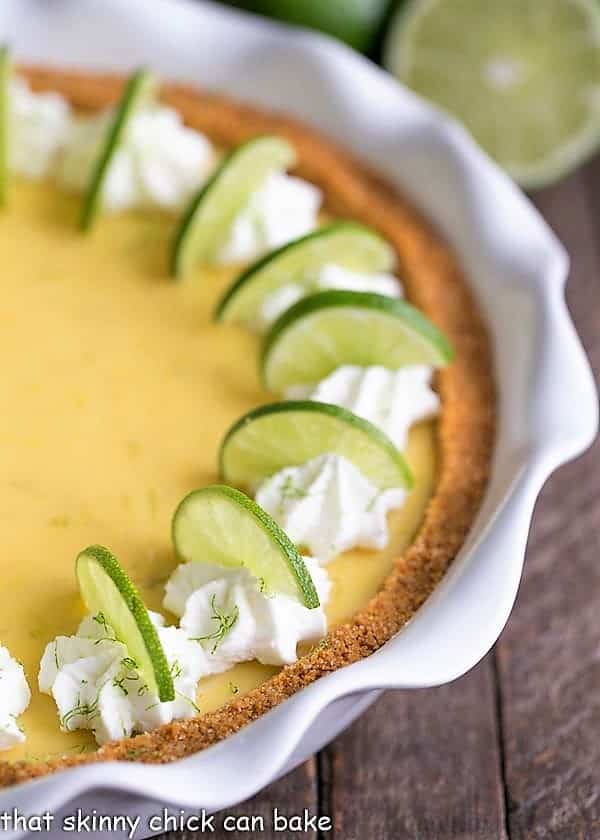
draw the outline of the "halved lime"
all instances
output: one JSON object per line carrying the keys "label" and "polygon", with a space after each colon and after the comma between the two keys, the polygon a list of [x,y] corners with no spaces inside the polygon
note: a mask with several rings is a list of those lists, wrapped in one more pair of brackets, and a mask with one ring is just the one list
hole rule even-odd
{"label": "halved lime", "polygon": [[410,88],[462,119],[477,140],[520,184],[529,187],[540,186],[559,178],[591,153],[600,143],[600,4],[595,0],[484,0],[410,0],[401,6],[387,36],[384,52],[384,65]]}
{"label": "halved lime", "polygon": [[315,385],[344,363],[361,366],[379,365],[395,370],[407,365],[429,365],[440,367],[450,363],[453,353],[448,340],[422,313],[404,300],[371,293],[330,290],[304,298],[287,310],[275,323],[264,341],[261,359],[261,374],[265,387],[277,393],[284,393],[288,387],[298,385]]}
{"label": "halved lime", "polygon": [[6,45],[0,48],[0,207],[6,203],[9,177],[9,168],[10,92],[9,88],[12,71],[12,64],[10,50]]}
{"label": "halved lime", "polygon": [[118,638],[127,648],[151,691],[158,695],[160,702],[173,700],[175,696],[173,681],[169,665],[155,627],[136,588],[114,556],[105,547],[94,545],[87,548],[78,555],[76,562],[76,574],[83,599],[88,609],[94,614],[102,612]]}
{"label": "halved lime", "polygon": [[177,229],[171,255],[171,272],[176,277],[184,277],[196,263],[212,261],[225,242],[236,217],[272,172],[287,169],[295,163],[295,152],[290,143],[281,138],[273,136],[262,136],[243,143],[227,155],[210,179],[192,199]]}
{"label": "halved lime", "polygon": [[340,407],[315,401],[285,401],[262,406],[248,413],[235,423],[226,435],[221,445],[219,457],[221,477],[227,482],[241,486],[251,487],[287,466],[301,465],[318,455],[329,453],[344,456],[381,490],[391,487],[410,489],[413,482],[410,471],[403,457],[386,435],[371,423]]}
{"label": "halved lime", "polygon": [[227,486],[214,485],[190,492],[179,505],[174,515],[172,526],[173,540],[177,554],[182,560],[217,564],[226,567],[244,567],[263,583],[267,592],[287,594],[299,600],[308,608],[317,608],[320,602],[310,574],[295,546],[272,517],[244,493]]}
{"label": "halved lime", "polygon": [[342,221],[329,224],[272,252],[253,264],[238,277],[227,291],[219,303],[215,313],[216,320],[227,321],[237,321],[251,324],[255,321],[262,302],[266,296],[278,290],[281,286],[292,283],[308,286],[325,264],[333,263],[351,271],[370,273],[392,271],[396,258],[391,247],[376,231],[354,222]]}
{"label": "halved lime", "polygon": [[155,78],[147,69],[140,69],[133,74],[127,82],[121,99],[116,108],[114,116],[93,170],[90,182],[84,198],[80,223],[81,230],[88,231],[102,209],[102,193],[110,167],[115,155],[125,136],[129,124],[138,109],[144,106],[151,98],[155,90]]}

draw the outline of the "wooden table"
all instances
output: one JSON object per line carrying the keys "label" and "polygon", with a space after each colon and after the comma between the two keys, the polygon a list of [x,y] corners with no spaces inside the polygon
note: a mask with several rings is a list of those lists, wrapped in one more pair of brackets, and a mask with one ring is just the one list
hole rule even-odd
{"label": "wooden table", "polygon": [[[449,687],[411,692],[387,693],[356,723],[323,752],[249,802],[227,813],[263,815],[268,827],[274,805],[285,813],[299,813],[304,809],[333,818],[331,833],[215,832],[212,837],[292,838],[350,840],[468,840],[479,838],[526,838],[599,840],[600,836],[600,444],[582,458],[560,470],[548,483],[537,506],[522,587],[510,623],[493,651],[475,670]],[[597,375],[600,371],[600,157],[560,185],[537,193],[532,199],[565,244],[573,259],[567,295],[570,308]],[[165,835],[171,840],[196,836],[190,833]]]}

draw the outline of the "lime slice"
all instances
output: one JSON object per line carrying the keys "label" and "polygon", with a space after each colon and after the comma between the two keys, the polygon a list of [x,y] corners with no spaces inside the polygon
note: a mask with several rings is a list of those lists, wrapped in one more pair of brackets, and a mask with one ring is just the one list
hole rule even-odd
{"label": "lime slice", "polygon": [[9,86],[12,73],[12,65],[9,47],[3,46],[0,50],[0,207],[6,203],[9,177],[9,163],[8,159],[9,153],[10,97]]}
{"label": "lime slice", "polygon": [[387,436],[371,423],[338,406],[312,401],[286,401],[262,406],[250,412],[237,421],[225,436],[220,449],[220,471],[224,481],[241,486],[253,486],[287,466],[301,465],[318,455],[329,453],[344,456],[380,489],[392,487],[410,489],[412,482],[411,473],[401,454]]}
{"label": "lime slice", "polygon": [[191,201],[177,229],[173,246],[171,260],[172,274],[177,277],[184,277],[196,263],[209,262],[213,259],[225,242],[236,217],[272,172],[287,169],[295,163],[295,150],[286,140],[273,136],[256,137],[239,146],[227,155],[210,179]]}
{"label": "lime slice", "polygon": [[389,0],[324,0],[264,0],[230,0],[230,4],[293,24],[314,28],[338,38],[361,52],[366,52],[372,46],[382,24],[389,4]]}
{"label": "lime slice", "polygon": [[406,301],[371,293],[332,290],[305,297],[285,312],[272,327],[264,342],[261,360],[261,374],[267,389],[283,394],[289,386],[298,385],[315,385],[339,366],[349,364],[361,366],[380,365],[395,370],[407,365],[421,364],[442,367],[452,360],[452,348],[442,333],[421,313]]}
{"label": "lime slice", "polygon": [[171,672],[155,627],[137,590],[115,557],[104,547],[96,545],[87,548],[78,555],[76,562],[76,573],[83,600],[91,613],[102,612],[118,638],[127,648],[151,691],[158,695],[160,702],[174,700],[175,694]]}
{"label": "lime slice", "polygon": [[498,3],[472,0],[411,0],[400,8],[387,36],[384,52],[384,65],[412,89],[461,119],[481,145],[523,186],[534,187],[554,181],[577,165],[597,147],[600,140],[600,4],[595,0],[507,0]]}
{"label": "lime slice", "polygon": [[294,545],[276,522],[256,503],[240,491],[227,486],[213,485],[192,492],[182,500],[174,515],[172,527],[173,540],[177,554],[182,560],[217,564],[226,567],[245,567],[260,581],[269,593],[283,593],[298,599],[308,608],[317,608],[320,602],[310,574]]}
{"label": "lime slice", "polygon": [[394,268],[395,255],[391,247],[378,233],[371,229],[354,222],[335,222],[277,249],[256,262],[241,274],[226,292],[217,307],[215,318],[222,321],[236,321],[252,324],[255,320],[264,298],[284,285],[292,283],[308,286],[312,283],[316,274],[328,263],[334,263],[343,268],[360,273],[388,272]]}
{"label": "lime slice", "polygon": [[85,231],[89,230],[102,209],[102,193],[112,161],[125,136],[129,124],[138,109],[144,106],[151,98],[155,90],[155,80],[153,75],[145,69],[140,69],[129,78],[120,101],[116,108],[115,114],[93,170],[89,186],[85,194],[80,222],[81,229]]}

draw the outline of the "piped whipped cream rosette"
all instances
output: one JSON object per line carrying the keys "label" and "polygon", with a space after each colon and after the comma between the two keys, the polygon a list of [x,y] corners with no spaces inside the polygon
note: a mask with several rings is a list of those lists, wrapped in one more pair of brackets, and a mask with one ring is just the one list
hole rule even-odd
{"label": "piped whipped cream rosette", "polygon": [[272,516],[295,544],[308,551],[321,563],[326,563],[338,554],[354,547],[385,548],[389,539],[387,512],[401,507],[412,484],[410,469],[390,439],[371,423],[341,407],[314,401],[289,401],[264,405],[240,419],[227,434],[221,448],[221,469],[223,477],[232,482],[252,487],[258,504]]}
{"label": "piped whipped cream rosette", "polygon": [[53,173],[60,155],[65,146],[71,128],[72,116],[70,105],[65,98],[55,92],[33,92],[24,79],[13,77],[8,84],[8,122],[7,126],[8,152],[8,166],[9,172],[29,179],[38,180]]}
{"label": "piped whipped cream rosette", "polygon": [[225,671],[237,663],[256,659],[266,665],[285,665],[297,660],[299,643],[314,643],[323,638],[327,631],[327,621],[324,609],[328,599],[331,584],[326,574],[312,558],[301,557],[310,574],[319,597],[320,607],[309,609],[289,595],[265,592],[264,584],[245,568],[229,569],[207,563],[191,562],[179,564],[167,584],[163,606],[180,618],[180,629],[201,646],[213,672]]}
{"label": "piped whipped cream rosette", "polygon": [[28,707],[31,696],[29,686],[22,666],[10,653],[6,647],[0,645],[0,750],[7,750],[25,741],[25,734],[19,725],[18,718]]}
{"label": "piped whipped cream rosette", "polygon": [[174,515],[172,531],[176,553],[184,561],[175,570],[166,585],[164,607],[180,618],[179,630],[200,650],[212,673],[223,672],[242,662],[256,660],[263,664],[279,666],[297,661],[299,643],[316,643],[327,634],[327,622],[324,607],[328,599],[331,585],[327,574],[313,558],[302,557],[287,536],[267,513],[241,492],[225,486],[212,486],[193,491],[182,501]]}
{"label": "piped whipped cream rosette", "polygon": [[147,610],[135,587],[116,558],[103,546],[90,546],[77,556],[76,569],[80,591],[90,613],[82,621],[75,635],[58,637],[47,645],[41,661],[38,679],[40,691],[50,694],[55,699],[61,728],[65,731],[90,729],[99,744],[155,728],[178,718],[192,717],[199,711],[195,701],[199,679],[211,672],[210,663],[202,647],[190,640],[185,632],[178,628],[165,626],[164,617]]}
{"label": "piped whipped cream rosette", "polygon": [[425,365],[413,365],[394,371],[379,365],[364,367],[353,365],[342,365],[336,369],[313,389],[291,387],[288,391],[290,398],[303,397],[340,406],[369,421],[386,433],[400,450],[404,450],[407,444],[409,430],[414,424],[437,417],[440,409],[440,398],[432,386],[434,369]]}
{"label": "piped whipped cream rosette", "polygon": [[115,631],[101,612],[83,619],[75,635],[58,637],[48,644],[41,661],[38,681],[40,691],[51,695],[55,700],[61,728],[65,731],[84,729],[91,730],[99,744],[153,729],[177,719],[191,717],[197,714],[196,695],[199,680],[211,672],[211,664],[201,647],[189,640],[185,632],[175,627],[167,627],[163,617],[156,613],[149,613],[169,665],[175,691],[174,700],[161,702],[155,691],[150,688],[126,645],[117,639]]}
{"label": "piped whipped cream rosette", "polygon": [[252,195],[236,217],[227,238],[216,258],[220,264],[247,262],[302,236],[315,229],[322,201],[322,192],[309,182],[281,171],[273,171],[267,178],[261,187]]}
{"label": "piped whipped cream rosette", "polygon": [[174,238],[171,256],[171,273],[178,278],[186,277],[197,264],[247,261],[310,231],[316,226],[322,197],[321,191],[313,185],[285,172],[296,163],[295,149],[284,138],[266,135],[253,138],[241,144],[223,158],[204,186],[189,202]]}
{"label": "piped whipped cream rosette", "polygon": [[345,457],[333,454],[323,454],[297,467],[286,467],[262,483],[256,492],[256,500],[278,522],[294,543],[308,550],[322,562],[327,562],[339,554],[353,548],[383,549],[388,545],[387,513],[403,506],[407,492],[400,488],[379,489],[371,482]]}
{"label": "piped whipped cream rosette", "polygon": [[180,628],[198,643],[216,671],[226,670],[236,663],[256,659],[264,664],[281,665],[296,661],[299,642],[316,642],[325,635],[327,628],[324,606],[328,598],[330,586],[327,575],[314,560],[301,556],[289,538],[271,517],[245,494],[230,487],[215,485],[192,492],[181,502],[173,518],[172,532],[176,553],[183,562],[176,569],[167,583],[164,606],[180,618]]}
{"label": "piped whipped cream rosette", "polygon": [[452,351],[444,336],[419,311],[403,300],[395,300],[380,295],[343,291],[329,291],[304,299],[293,306],[279,318],[264,341],[261,362],[261,374],[266,386],[292,399],[307,399],[339,406],[369,421],[385,433],[401,451],[406,447],[409,429],[416,423],[436,417],[441,403],[432,383],[435,368],[444,366],[452,358]]}
{"label": "piped whipped cream rosette", "polygon": [[[216,154],[212,144],[207,137],[184,125],[179,114],[173,109],[157,104],[150,104],[138,110],[131,118],[122,141],[115,150],[102,189],[102,206],[109,211],[121,211],[132,208],[149,208],[156,207],[171,210],[180,209],[204,181],[215,164]],[[113,109],[91,116],[75,116],[70,124],[56,169],[56,178],[66,189],[81,193],[87,189],[95,166],[115,116]]]}

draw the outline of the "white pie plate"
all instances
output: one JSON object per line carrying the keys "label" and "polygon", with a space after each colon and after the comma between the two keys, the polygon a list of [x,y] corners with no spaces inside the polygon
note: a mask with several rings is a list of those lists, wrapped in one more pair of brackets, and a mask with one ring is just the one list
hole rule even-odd
{"label": "white pie plate", "polygon": [[496,641],[510,613],[518,588],[534,503],[543,483],[555,468],[582,452],[595,437],[598,419],[597,398],[591,372],[563,300],[569,261],[561,245],[519,190],[491,163],[459,125],[433,110],[367,61],[329,39],[305,32],[294,32],[206,3],[162,0],[5,0],[0,7],[0,41],[12,43],[18,59],[63,67],[127,70],[145,62],[168,78],[195,81],[267,107],[286,110],[319,127],[383,171],[437,224],[455,247],[477,293],[493,334],[500,399],[499,431],[493,473],[482,510],[468,540],[441,585],[404,630],[373,656],[319,680],[228,740],[194,756],[169,765],[99,764],[62,772],[0,793],[0,812],[17,807],[23,814],[53,811],[58,826],[62,815],[77,810],[141,816],[136,838],[150,835],[146,819],[166,804],[178,809],[217,811],[247,799],[330,741],[368,706],[380,689],[434,686],[456,679],[476,664]]}

